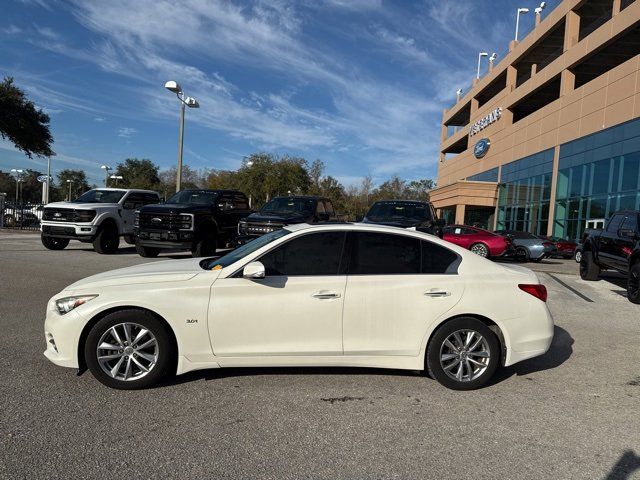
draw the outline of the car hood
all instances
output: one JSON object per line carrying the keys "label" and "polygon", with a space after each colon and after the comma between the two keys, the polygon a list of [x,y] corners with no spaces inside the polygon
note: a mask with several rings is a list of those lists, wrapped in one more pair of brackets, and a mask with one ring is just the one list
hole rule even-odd
{"label": "car hood", "polygon": [[[88,277],[78,281],[69,286],[64,290],[84,290],[102,287],[167,282],[173,282],[186,281],[205,271],[200,266],[201,258],[181,260],[173,260],[154,262],[109,271]],[[212,281],[216,278],[219,272],[209,272],[213,274]]]}
{"label": "car hood", "polygon": [[293,214],[281,213],[271,215],[269,214],[262,214],[259,212],[247,216],[246,221],[248,222],[265,223],[284,224],[288,224],[303,223],[307,221],[308,217],[301,215],[297,214]]}
{"label": "car hood", "polygon": [[166,203],[164,204],[152,204],[143,206],[139,209],[141,213],[185,213],[208,212],[212,210],[212,205],[204,204],[178,204]]}
{"label": "car hood", "polygon": [[113,208],[114,206],[119,205],[111,203],[85,203],[63,202],[56,202],[47,204],[44,208],[61,208],[83,210],[97,210],[109,208]]}

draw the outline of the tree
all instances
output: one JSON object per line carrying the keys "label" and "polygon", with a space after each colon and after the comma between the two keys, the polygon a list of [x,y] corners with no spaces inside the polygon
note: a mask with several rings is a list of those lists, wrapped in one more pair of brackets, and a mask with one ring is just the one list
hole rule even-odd
{"label": "tree", "polygon": [[[160,183],[159,172],[159,167],[150,160],[146,159],[128,158],[124,162],[117,165],[115,174],[124,178],[117,181],[117,186],[125,188],[135,188],[153,190],[157,189]],[[113,179],[108,183],[114,187]]]}
{"label": "tree", "polygon": [[[206,170],[199,171],[194,169],[187,165],[183,165],[181,181],[181,189],[204,188],[210,188],[207,184],[207,177],[210,171]],[[159,182],[155,189],[160,193],[163,198],[167,198],[175,193],[177,170],[176,166],[159,173]]]}
{"label": "tree", "polygon": [[410,181],[406,186],[404,196],[408,199],[427,201],[429,200],[429,193],[435,186],[435,182],[431,179],[423,179],[419,180]]}
{"label": "tree", "polygon": [[0,135],[3,139],[7,139],[30,158],[34,155],[41,157],[49,157],[55,155],[51,147],[53,139],[49,129],[49,116],[41,109],[37,109],[33,103],[27,99],[25,93],[13,84],[13,77],[6,77],[0,84]]}
{"label": "tree", "polygon": [[321,160],[317,159],[313,161],[313,162],[309,170],[309,175],[311,183],[310,192],[308,193],[315,194],[319,194],[321,190],[321,186],[320,185],[325,168],[324,164]]}
{"label": "tree", "polygon": [[90,189],[85,172],[83,170],[63,169],[57,175],[57,188],[52,196],[58,200],[64,200],[69,198],[69,184],[67,180],[71,180],[71,196],[70,200],[73,200],[83,193]]}

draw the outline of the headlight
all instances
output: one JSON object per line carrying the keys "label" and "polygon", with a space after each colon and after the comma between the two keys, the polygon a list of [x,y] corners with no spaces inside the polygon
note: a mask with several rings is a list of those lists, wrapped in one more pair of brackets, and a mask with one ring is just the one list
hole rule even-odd
{"label": "headlight", "polygon": [[139,223],[140,213],[137,209],[137,211],[135,211],[134,220],[134,227],[139,227]]}
{"label": "headlight", "polygon": [[96,211],[94,210],[76,210],[75,212],[77,217],[77,221],[80,222],[90,222],[94,219],[96,215]]}
{"label": "headlight", "polygon": [[246,233],[247,221],[245,220],[240,220],[238,224],[238,234],[241,235]]}
{"label": "headlight", "polygon": [[56,300],[56,306],[59,313],[63,315],[71,311],[81,305],[97,297],[99,295],[84,295],[82,296],[77,296],[67,297]]}
{"label": "headlight", "polygon": [[179,217],[179,229],[184,230],[189,230],[193,229],[193,218],[194,218],[192,214],[180,214]]}

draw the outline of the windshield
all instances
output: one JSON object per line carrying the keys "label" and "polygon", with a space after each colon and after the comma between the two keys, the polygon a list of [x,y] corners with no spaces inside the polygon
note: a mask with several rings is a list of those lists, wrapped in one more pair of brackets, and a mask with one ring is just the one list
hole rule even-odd
{"label": "windshield", "polygon": [[118,203],[122,198],[126,192],[125,191],[109,190],[105,190],[95,189],[86,192],[72,202],[75,203]]}
{"label": "windshield", "polygon": [[260,214],[296,213],[305,214],[312,214],[315,212],[317,200],[306,198],[294,198],[280,197],[273,199],[264,205],[260,210]]}
{"label": "windshield", "polygon": [[202,190],[183,190],[173,195],[165,202],[169,204],[197,204],[214,205],[218,196],[218,192]]}
{"label": "windshield", "polygon": [[402,220],[407,219],[423,221],[424,220],[432,220],[430,211],[427,204],[419,203],[395,202],[376,202],[371,208],[367,214],[367,218],[376,219],[395,219]]}
{"label": "windshield", "polygon": [[201,263],[201,267],[206,270],[217,269],[226,267],[232,264],[257,250],[267,244],[291,233],[288,229],[281,229],[256,238],[223,256],[212,260],[206,260]]}

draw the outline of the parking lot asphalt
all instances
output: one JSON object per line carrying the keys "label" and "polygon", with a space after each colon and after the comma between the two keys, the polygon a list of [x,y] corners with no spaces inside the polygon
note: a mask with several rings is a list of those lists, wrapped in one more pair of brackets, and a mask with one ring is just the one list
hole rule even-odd
{"label": "parking lot asphalt", "polygon": [[549,305],[557,324],[554,342],[545,356],[502,369],[490,386],[471,392],[452,392],[418,373],[386,370],[317,368],[215,370],[189,373],[155,389],[143,391],[115,391],[102,386],[87,373],[78,378],[72,370],[57,367],[44,358],[43,322],[46,300],[70,283],[93,273],[150,261],[137,256],[131,246],[114,255],[102,256],[76,241],[63,251],[45,251],[37,235],[0,233],[0,478],[249,478],[272,479],[323,478],[363,479],[368,478],[489,478],[604,478],[615,479],[640,478],[640,307],[626,301],[622,277],[612,274],[597,282],[583,282],[577,275],[577,264],[571,260],[549,260],[532,266],[549,290]]}

